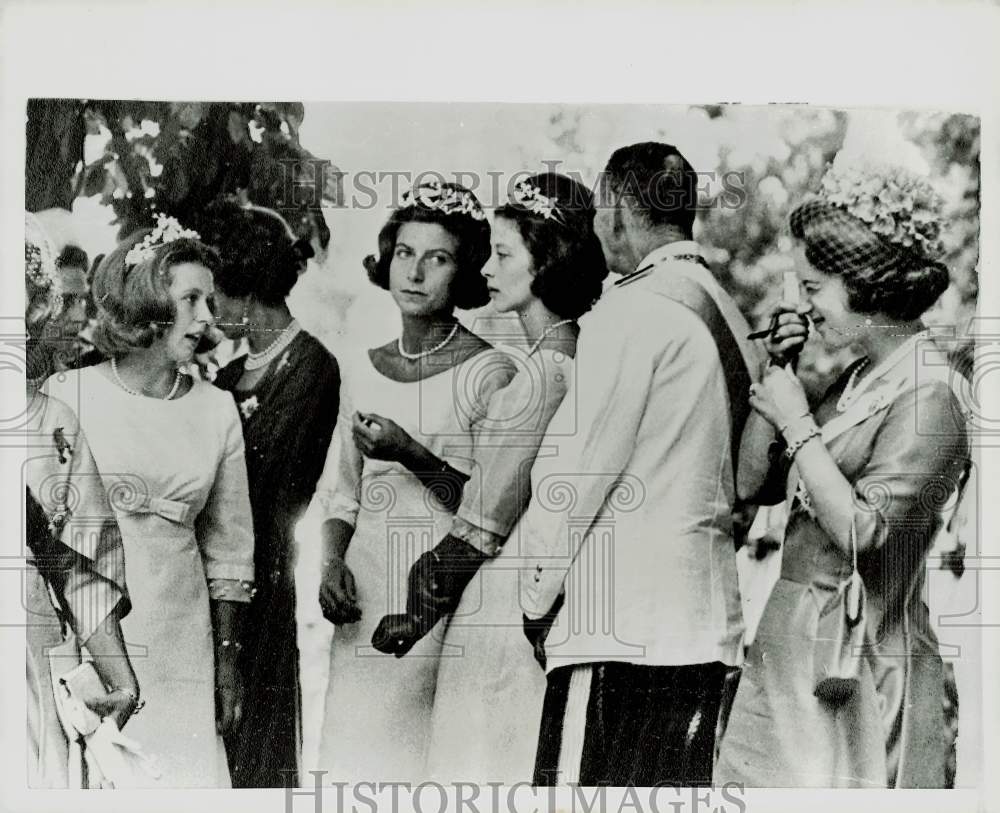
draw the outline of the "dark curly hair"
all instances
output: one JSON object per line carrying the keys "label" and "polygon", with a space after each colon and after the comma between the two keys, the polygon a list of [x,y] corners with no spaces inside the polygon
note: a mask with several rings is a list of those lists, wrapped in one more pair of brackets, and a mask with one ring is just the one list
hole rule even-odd
{"label": "dark curly hair", "polygon": [[819,272],[840,276],[848,295],[848,306],[856,312],[870,314],[879,313],[896,320],[909,321],[917,319],[939,299],[950,283],[950,276],[946,266],[896,244],[871,230],[864,222],[845,211],[817,198],[797,206],[789,218],[792,236],[804,242],[806,258]]}
{"label": "dark curly hair", "polygon": [[[399,229],[406,223],[431,223],[440,225],[458,241],[457,270],[452,286],[452,302],[458,309],[474,309],[489,303],[489,294],[485,279],[479,273],[491,254],[490,240],[491,234],[489,223],[485,219],[477,220],[466,214],[454,213],[446,214],[419,203],[395,209],[378,234],[379,254],[366,257],[363,263],[371,283],[389,291],[389,270]],[[471,191],[458,184],[444,183],[440,186],[446,190],[453,189],[459,193],[472,195]]]}
{"label": "dark curly hair", "polygon": [[547,218],[513,201],[498,208],[494,216],[514,221],[532,257],[535,273],[529,289],[549,310],[563,318],[575,319],[587,312],[601,294],[603,281],[609,273],[600,242],[593,230],[595,211],[592,193],[584,186],[564,175],[548,172],[528,177],[525,182],[537,188],[543,196],[557,201],[551,217]]}
{"label": "dark curly hair", "polygon": [[215,275],[215,283],[225,295],[236,298],[250,297],[268,306],[282,305],[314,252],[307,238],[297,238],[288,223],[275,211],[258,206],[246,205],[233,195],[212,202],[196,221],[195,226],[203,241],[217,250],[221,259],[221,267]]}
{"label": "dark curly hair", "polygon": [[176,316],[175,305],[169,293],[172,276],[169,269],[185,263],[198,263],[216,275],[220,267],[219,255],[210,247],[195,239],[183,238],[156,247],[151,257],[133,265],[126,265],[125,258],[131,248],[139,243],[151,230],[135,232],[101,261],[94,274],[92,293],[97,309],[97,322],[93,336],[93,344],[105,357],[120,357],[138,348],[149,347],[157,337],[163,335]]}

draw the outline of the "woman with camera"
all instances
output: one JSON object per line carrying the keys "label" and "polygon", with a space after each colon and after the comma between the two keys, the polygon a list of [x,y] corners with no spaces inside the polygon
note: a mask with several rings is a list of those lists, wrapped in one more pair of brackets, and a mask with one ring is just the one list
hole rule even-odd
{"label": "woman with camera", "polygon": [[[945,365],[938,366],[920,320],[949,284],[948,270],[940,261],[940,200],[925,183],[900,171],[828,171],[819,195],[793,210],[790,229],[805,251],[798,273],[807,304],[779,303],[767,344],[772,363],[749,395],[753,411],[743,435],[739,488],[743,499],[766,504],[786,500],[789,515],[783,542],[780,578],[769,598],[754,642],[750,647],[721,747],[714,780],[756,787],[940,787],[943,782],[942,667],[921,594],[926,557],[940,524],[942,510],[955,494],[969,454],[964,425]],[[816,405],[810,405],[790,363],[807,338],[809,321],[829,349],[856,348],[861,352]]]}

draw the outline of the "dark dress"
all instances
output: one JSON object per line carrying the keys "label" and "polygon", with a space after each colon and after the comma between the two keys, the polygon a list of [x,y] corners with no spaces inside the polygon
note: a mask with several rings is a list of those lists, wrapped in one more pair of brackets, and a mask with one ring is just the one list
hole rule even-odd
{"label": "dark dress", "polygon": [[256,545],[255,552],[256,592],[244,621],[242,662],[245,688],[242,722],[226,743],[234,788],[279,787],[296,784],[301,743],[299,666],[296,636],[295,558],[294,527],[305,511],[321,473],[338,414],[340,379],[338,362],[316,339],[302,331],[251,390],[236,389],[244,370],[245,357],[237,358],[219,372],[214,384],[234,394],[243,426]]}

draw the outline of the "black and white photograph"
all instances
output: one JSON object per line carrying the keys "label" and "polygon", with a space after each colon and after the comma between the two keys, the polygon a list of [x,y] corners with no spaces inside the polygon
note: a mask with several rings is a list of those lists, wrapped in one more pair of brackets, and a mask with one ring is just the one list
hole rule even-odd
{"label": "black and white photograph", "polygon": [[[980,92],[943,98],[880,86],[877,98],[724,95],[684,88],[690,66],[661,55],[663,92],[623,98],[589,90],[582,67],[574,91],[519,100],[479,89],[451,97],[413,87],[422,77],[518,62],[517,76],[569,72],[593,43],[537,29],[486,54],[455,35],[408,39],[396,65],[379,69],[375,34],[367,52],[387,91],[338,93],[333,62],[328,81],[292,74],[226,93],[168,77],[189,46],[164,34],[141,73],[120,84],[6,76],[3,131],[15,140],[4,183],[3,458],[5,505],[3,614],[6,778],[20,804],[47,810],[50,797],[113,810],[183,802],[189,809],[376,810],[656,809],[742,811],[784,809],[762,790],[807,791],[837,807],[861,797],[888,809],[990,809],[996,637],[991,611],[990,476],[996,323],[987,260],[996,253],[997,114]],[[256,51],[218,42],[232,68],[299,48],[290,30]],[[24,286],[12,272],[23,217]],[[83,39],[76,60],[111,58]],[[770,32],[776,43],[803,35],[800,26]],[[40,19],[24,6],[4,24]]]}

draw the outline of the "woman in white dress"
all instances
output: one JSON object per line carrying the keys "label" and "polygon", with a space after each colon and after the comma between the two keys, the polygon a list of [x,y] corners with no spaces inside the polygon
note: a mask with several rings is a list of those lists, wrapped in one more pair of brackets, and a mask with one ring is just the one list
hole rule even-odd
{"label": "woman in white dress", "polygon": [[578,329],[575,321],[597,300],[608,271],[601,247],[593,231],[594,210],[589,189],[557,173],[542,173],[515,185],[509,202],[495,212],[492,258],[483,269],[494,307],[501,313],[516,313],[530,343],[527,352],[511,350],[519,368],[512,382],[491,399],[484,431],[477,438],[473,473],[448,536],[411,572],[411,603],[423,618],[411,619],[414,634],[400,645],[398,632],[383,635],[388,650],[402,656],[440,616],[453,611],[444,638],[444,647],[456,655],[440,660],[427,775],[438,782],[513,783],[531,780],[546,680],[523,633],[519,584],[523,563],[517,523],[531,496],[536,454],[541,468],[558,468],[558,437],[574,429],[549,424],[570,385]]}
{"label": "woman in white dress", "polygon": [[212,323],[213,272],[218,256],[175,222],[163,217],[154,231],[133,237],[101,261],[92,286],[99,313],[94,343],[111,361],[51,378],[49,392],[76,406],[121,529],[132,610],[122,626],[147,707],[130,723],[129,732],[156,760],[162,774],[157,787],[230,787],[222,736],[240,715],[237,665],[239,612],[251,596],[253,573],[253,537],[242,433],[235,404],[228,394],[181,372]]}
{"label": "woman in white dress", "polygon": [[108,693],[83,701],[101,717],[112,717],[121,729],[139,706],[139,687],[126,650],[119,622],[129,611],[129,600],[124,580],[124,557],[119,530],[108,508],[105,492],[85,437],[70,407],[37,391],[37,385],[47,372],[52,354],[45,346],[45,328],[59,312],[61,294],[54,250],[36,217],[25,213],[25,325],[27,329],[27,387],[25,441],[30,452],[24,468],[27,563],[25,575],[26,643],[29,787],[37,788],[86,788],[94,775],[84,770],[84,752],[72,746],[59,719],[53,682],[79,664],[79,651],[54,655],[52,650],[68,642],[70,631],[90,659]]}
{"label": "woman in white dress", "polygon": [[489,298],[480,271],[490,252],[490,229],[477,199],[461,186],[429,183],[408,192],[379,234],[379,258],[365,261],[372,281],[390,292],[400,311],[403,332],[396,340],[355,357],[340,358],[343,377],[339,420],[311,510],[322,526],[324,557],[320,601],[325,617],[335,624],[318,768],[326,772],[324,781],[419,781],[423,777],[442,636],[427,636],[403,664],[374,650],[369,641],[382,615],[402,610],[406,595],[406,575],[414,561],[448,531],[469,472],[472,446],[490,396],[509,381],[514,371],[506,356],[458,324],[453,309],[479,307]]}

